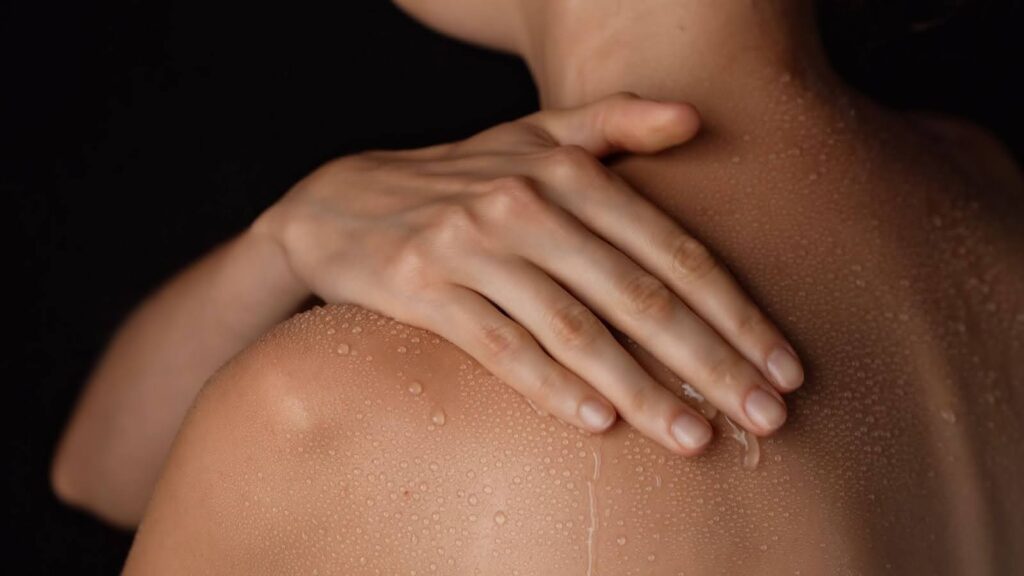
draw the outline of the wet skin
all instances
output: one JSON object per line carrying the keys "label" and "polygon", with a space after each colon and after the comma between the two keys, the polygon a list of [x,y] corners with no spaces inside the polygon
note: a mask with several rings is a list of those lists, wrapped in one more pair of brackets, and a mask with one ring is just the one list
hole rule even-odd
{"label": "wet skin", "polygon": [[[721,415],[715,419],[716,438],[706,455],[690,460],[672,454],[619,421],[606,435],[589,435],[536,412],[519,395],[446,340],[353,306],[328,306],[293,317],[234,358],[204,387],[179,435],[129,558],[127,574],[310,574],[682,574],[1005,573],[1022,564],[1024,452],[1019,414],[1024,413],[1024,235],[1014,223],[1024,212],[1024,187],[1011,163],[983,134],[945,121],[911,120],[846,94],[824,93],[786,76],[765,88],[761,120],[740,131],[712,128],[694,144],[656,157],[621,157],[612,167],[715,250],[796,345],[807,368],[806,385],[791,396],[789,421],[781,432],[759,442],[756,466]],[[665,386],[684,397],[681,381],[633,345],[630,349]]]}

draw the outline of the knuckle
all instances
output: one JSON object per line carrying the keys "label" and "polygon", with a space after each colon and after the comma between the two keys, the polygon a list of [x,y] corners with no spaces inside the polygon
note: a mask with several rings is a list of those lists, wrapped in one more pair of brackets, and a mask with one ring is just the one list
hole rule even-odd
{"label": "knuckle", "polygon": [[660,320],[667,320],[672,314],[676,305],[676,298],[661,281],[649,274],[641,273],[633,277],[623,285],[622,291],[626,307],[632,314]]}
{"label": "knuckle", "polygon": [[637,386],[633,391],[631,391],[627,400],[626,405],[627,409],[631,415],[635,417],[644,415],[651,404],[651,391],[648,385]]}
{"label": "knuckle", "polygon": [[435,221],[432,227],[432,232],[434,236],[434,240],[447,246],[456,244],[475,234],[478,230],[478,222],[471,208],[463,203],[451,203],[438,208],[435,217]]}
{"label": "knuckle", "polygon": [[738,361],[728,356],[724,356],[711,362],[707,367],[708,380],[720,386],[721,385],[734,381],[737,373],[740,367]]}
{"label": "knuckle", "polygon": [[532,389],[531,394],[532,398],[545,406],[551,403],[551,399],[555,398],[562,386],[564,376],[557,365],[552,365],[540,379],[536,381]]}
{"label": "knuckle", "polygon": [[430,282],[428,273],[431,269],[429,252],[422,242],[411,242],[401,249],[395,258],[392,267],[393,274],[400,285],[418,289],[425,286]]}
{"label": "knuckle", "polygon": [[672,255],[672,268],[674,276],[679,280],[688,282],[704,278],[717,268],[717,262],[704,245],[688,235],[682,234],[673,242]]}
{"label": "knuckle", "polygon": [[749,307],[751,308],[741,315],[736,324],[736,331],[741,334],[758,333],[763,332],[768,325],[768,320],[761,311],[754,307]]}
{"label": "knuckle", "polygon": [[485,196],[491,213],[501,219],[512,219],[513,221],[523,219],[532,219],[544,211],[546,204],[535,182],[528,177],[518,175],[504,177],[493,180],[489,185],[489,189]]}
{"label": "knuckle", "polygon": [[495,359],[504,360],[514,355],[525,347],[531,338],[524,328],[513,322],[508,321],[496,324],[487,324],[480,327],[478,337],[481,343],[490,356]]}
{"label": "knuckle", "polygon": [[577,302],[572,302],[557,309],[551,314],[550,321],[551,330],[561,344],[571,348],[579,348],[584,347],[595,340],[600,333],[599,322],[589,309]]}

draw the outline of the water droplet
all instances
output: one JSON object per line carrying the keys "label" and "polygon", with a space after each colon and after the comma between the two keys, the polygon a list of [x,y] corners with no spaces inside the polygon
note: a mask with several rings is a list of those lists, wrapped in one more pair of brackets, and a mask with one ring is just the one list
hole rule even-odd
{"label": "water droplet", "polygon": [[404,346],[399,346],[396,350],[400,353],[405,353],[407,352],[407,348]]}
{"label": "water droplet", "polygon": [[941,415],[944,420],[951,424],[956,423],[957,419],[956,414],[950,409],[943,409],[939,411]]}
{"label": "water droplet", "polygon": [[416,380],[412,380],[409,384],[407,389],[410,394],[414,395],[420,395],[423,391],[423,387],[421,383]]}
{"label": "water droplet", "polygon": [[502,511],[497,511],[494,515],[494,522],[499,525],[504,525],[507,520],[507,515]]}
{"label": "water droplet", "polygon": [[443,426],[446,421],[446,415],[443,409],[438,407],[434,409],[431,413],[431,421],[437,426]]}
{"label": "water droplet", "polygon": [[336,332],[335,328],[331,327],[327,329],[327,333],[328,335],[332,335]]}
{"label": "water droplet", "polygon": [[471,494],[468,498],[468,502],[472,505],[477,505],[478,503],[478,498],[475,494]]}
{"label": "water droplet", "polygon": [[350,350],[350,346],[346,343],[342,343],[337,346],[336,350],[337,354],[341,355],[345,355],[349,354]]}
{"label": "water droplet", "polygon": [[619,536],[616,540],[616,541],[620,546],[626,544],[627,540],[626,536]]}

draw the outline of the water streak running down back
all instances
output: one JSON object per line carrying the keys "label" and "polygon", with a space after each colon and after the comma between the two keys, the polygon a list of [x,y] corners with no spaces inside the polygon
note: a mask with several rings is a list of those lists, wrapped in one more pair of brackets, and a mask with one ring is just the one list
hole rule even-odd
{"label": "water streak running down back", "polygon": [[595,486],[600,474],[601,457],[599,449],[592,448],[592,453],[594,460],[593,476],[587,481],[589,504],[589,516],[590,520],[587,530],[587,547],[588,553],[587,576],[594,576],[595,562],[594,538],[599,526],[599,517],[597,509],[597,498],[595,492]]}

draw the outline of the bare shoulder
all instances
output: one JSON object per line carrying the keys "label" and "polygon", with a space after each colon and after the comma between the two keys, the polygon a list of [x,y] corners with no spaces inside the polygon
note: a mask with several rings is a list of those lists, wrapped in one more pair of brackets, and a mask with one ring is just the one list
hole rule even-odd
{"label": "bare shoulder", "polygon": [[[445,387],[468,357],[436,336],[355,306],[314,307],[278,325],[224,365],[204,386],[183,424],[141,524],[126,565],[125,574],[158,574],[351,573],[369,558],[381,558],[380,540],[367,530],[382,512],[386,522],[397,522],[403,515],[392,516],[387,510],[407,508],[407,496],[421,502],[430,496],[419,488],[428,476],[437,477],[425,460],[438,437],[460,430],[433,412],[433,403],[445,401],[452,387]],[[399,500],[378,501],[386,493],[403,495]],[[394,551],[390,557],[408,558]]]}
{"label": "bare shoulder", "polygon": [[958,163],[969,173],[990,187],[1015,193],[1024,194],[1024,173],[1008,147],[990,130],[965,118],[925,111],[913,111],[905,115],[918,127],[946,148],[951,160]]}
{"label": "bare shoulder", "polygon": [[751,556],[735,553],[745,547],[758,553],[758,566],[772,572],[794,566],[792,552],[814,542],[813,550],[829,552],[802,556],[798,564],[806,569],[850,561],[853,526],[803,485],[810,481],[796,445],[776,440],[761,445],[763,463],[755,471],[743,470],[743,451],[725,428],[710,450],[695,461],[673,455],[621,421],[603,435],[590,435],[540,413],[461,350],[439,336],[354,306],[330,306],[305,312],[278,326],[222,368],[207,384],[183,426],[142,523],[126,569],[127,574],[382,573],[513,574],[621,573],[752,569]]}

